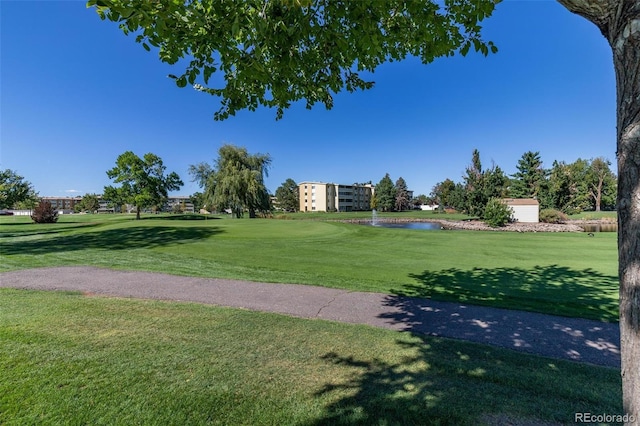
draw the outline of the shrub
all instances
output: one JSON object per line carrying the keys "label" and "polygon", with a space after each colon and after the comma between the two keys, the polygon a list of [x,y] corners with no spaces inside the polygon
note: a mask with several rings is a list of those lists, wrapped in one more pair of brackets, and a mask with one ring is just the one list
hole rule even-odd
{"label": "shrub", "polygon": [[512,216],[512,211],[511,207],[507,206],[504,202],[497,198],[493,198],[488,201],[485,207],[484,212],[484,220],[487,225],[494,228],[503,226],[511,220]]}
{"label": "shrub", "polygon": [[35,208],[31,216],[32,220],[36,223],[53,223],[57,222],[58,218],[58,212],[54,209],[49,201],[42,200]]}
{"label": "shrub", "polygon": [[539,218],[540,222],[549,223],[563,223],[569,218],[565,214],[558,210],[552,209],[544,209],[540,211]]}

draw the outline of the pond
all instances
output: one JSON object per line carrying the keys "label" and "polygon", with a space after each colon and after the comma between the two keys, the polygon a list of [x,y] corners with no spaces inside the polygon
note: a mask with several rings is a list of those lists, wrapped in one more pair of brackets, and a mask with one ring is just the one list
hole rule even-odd
{"label": "pond", "polygon": [[579,225],[585,230],[583,231],[591,233],[598,232],[617,232],[618,228],[617,223],[605,223],[601,224],[589,224]]}
{"label": "pond", "polygon": [[428,222],[390,222],[378,221],[374,224],[369,221],[368,225],[372,226],[388,228],[404,229],[423,230],[441,230],[442,226],[438,223]]}

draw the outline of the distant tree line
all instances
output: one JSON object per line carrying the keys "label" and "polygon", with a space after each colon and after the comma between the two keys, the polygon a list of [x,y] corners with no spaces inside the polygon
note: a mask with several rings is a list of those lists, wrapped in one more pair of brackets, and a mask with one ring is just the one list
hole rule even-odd
{"label": "distant tree line", "polygon": [[[388,173],[376,184],[370,207],[385,212],[407,210],[418,204],[437,204],[441,210],[448,206],[472,216],[485,218],[490,201],[503,198],[536,198],[542,209],[555,209],[566,214],[614,209],[617,195],[617,178],[610,168],[610,161],[602,157],[587,160],[579,158],[572,163],[553,161],[551,169],[544,168],[539,152],[526,151],[519,160],[514,174],[509,176],[496,164],[484,169],[479,152],[476,148],[460,182],[447,178],[434,186],[429,197],[421,194],[412,199],[405,180],[400,176],[394,183]],[[289,213],[299,210],[298,186],[293,179],[287,179],[276,191],[273,198],[263,183],[272,159],[268,154],[251,154],[244,148],[226,144],[219,149],[217,158],[212,164],[200,163],[190,166],[189,173],[204,191],[193,194],[191,198],[197,211],[204,208],[210,211],[230,211],[238,217],[248,212],[250,217],[270,212],[273,208],[271,199],[274,198],[278,208]],[[165,174],[166,169],[159,157],[149,152],[141,158],[128,150],[117,158],[115,167],[107,172],[108,176],[121,186],[105,186],[103,198],[117,209],[124,205],[134,206],[138,218],[142,209],[163,206],[168,197],[168,191],[179,189],[184,184],[176,172]],[[29,182],[15,172],[9,169],[0,172],[0,208],[34,208],[40,199]],[[100,206],[97,194],[86,194],[76,206],[77,211],[96,212]],[[490,206],[495,213],[495,203]]]}
{"label": "distant tree line", "polygon": [[519,160],[516,167],[517,172],[510,176],[506,175],[499,166],[493,165],[486,170],[482,166],[478,149],[473,151],[471,163],[466,169],[461,182],[455,182],[451,179],[445,179],[434,186],[430,195],[441,208],[450,207],[473,216],[484,217],[486,205],[492,198],[536,198],[540,204],[541,209],[555,209],[567,214],[573,214],[585,211],[614,210],[617,194],[617,178],[610,168],[610,161],[602,157],[587,160],[578,158],[575,162],[568,164],[562,161],[554,161],[549,169],[544,168],[539,152],[526,151]]}

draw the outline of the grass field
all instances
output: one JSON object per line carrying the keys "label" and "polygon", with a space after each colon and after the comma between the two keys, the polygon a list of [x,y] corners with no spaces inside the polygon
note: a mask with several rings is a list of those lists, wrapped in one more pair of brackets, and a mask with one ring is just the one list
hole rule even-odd
{"label": "grass field", "polygon": [[84,296],[78,293],[21,291],[2,288],[0,300],[0,424],[7,425],[201,425],[398,425],[417,424],[450,425],[573,423],[575,412],[621,413],[620,375],[617,370],[531,356],[481,345],[412,335],[367,327],[185,303],[170,303]]}
{"label": "grass field", "polygon": [[[207,218],[200,216],[149,216],[137,222],[127,215],[72,215],[62,217],[58,224],[40,225],[28,223],[28,218],[6,217],[0,221],[0,270],[66,265],[85,265],[132,270],[147,270],[181,275],[232,278],[259,281],[308,284],[355,290],[410,295],[594,319],[615,322],[618,317],[616,234],[599,232],[594,238],[582,233],[520,233],[386,229],[324,220],[294,220]],[[417,212],[427,217],[438,217],[430,212]]]}

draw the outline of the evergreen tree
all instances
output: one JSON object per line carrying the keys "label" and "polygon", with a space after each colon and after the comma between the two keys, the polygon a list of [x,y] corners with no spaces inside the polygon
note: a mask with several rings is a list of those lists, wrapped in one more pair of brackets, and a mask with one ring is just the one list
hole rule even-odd
{"label": "evergreen tree", "polygon": [[526,151],[522,156],[518,162],[517,167],[517,171],[513,176],[512,185],[510,189],[510,196],[517,198],[538,198],[540,194],[542,186],[546,176],[546,172],[543,167],[539,152]]}
{"label": "evergreen tree", "polygon": [[401,176],[395,183],[395,210],[398,211],[409,210],[410,199],[406,182]]}
{"label": "evergreen tree", "polygon": [[376,209],[383,211],[392,211],[395,205],[395,197],[396,199],[395,188],[393,182],[390,177],[388,172],[375,187],[374,196],[375,200],[374,204]]}
{"label": "evergreen tree", "polygon": [[509,179],[498,165],[494,165],[491,169],[487,170],[483,173],[484,195],[487,200],[488,201],[493,198],[501,199],[507,197],[508,191]]}
{"label": "evergreen tree", "polygon": [[300,207],[299,198],[299,190],[298,186],[294,180],[289,178],[282,185],[276,189],[275,196],[277,201],[280,208],[287,212],[293,212],[298,211]]}
{"label": "evergreen tree", "polygon": [[480,156],[480,152],[475,148],[472,154],[472,162],[466,169],[466,175],[463,177],[465,193],[464,212],[472,216],[482,217],[488,199],[486,198],[484,184],[484,178]]}

